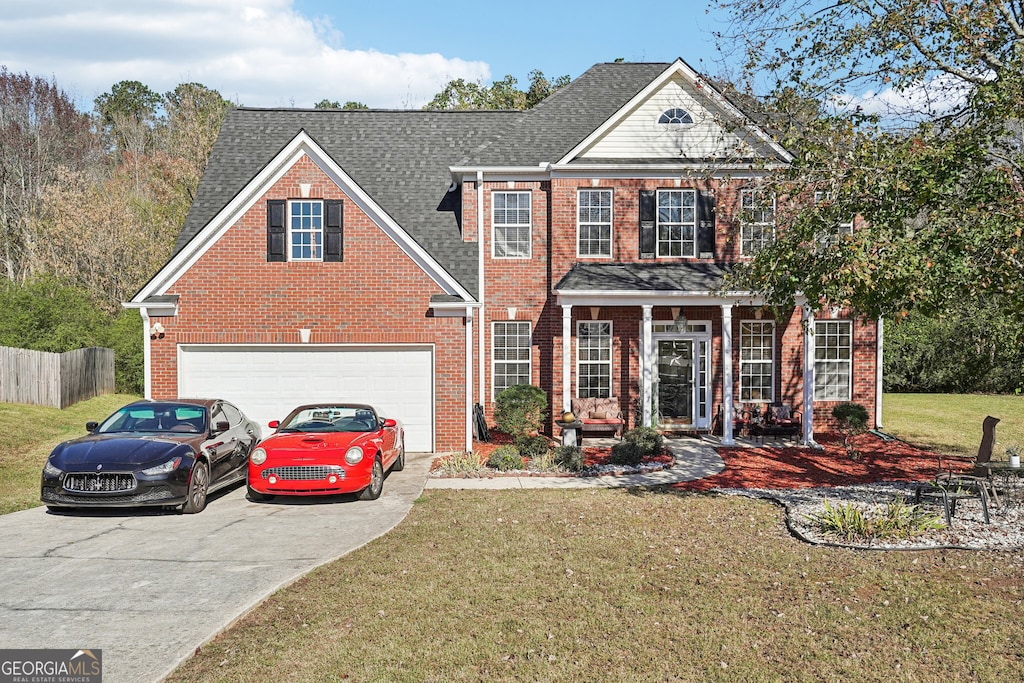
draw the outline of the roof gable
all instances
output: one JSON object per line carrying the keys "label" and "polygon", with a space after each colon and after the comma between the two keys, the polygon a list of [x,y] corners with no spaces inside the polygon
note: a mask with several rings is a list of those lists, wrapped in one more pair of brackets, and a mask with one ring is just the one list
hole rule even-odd
{"label": "roof gable", "polygon": [[[622,159],[673,162],[714,161],[747,161],[758,159],[788,163],[793,157],[710,84],[681,60],[677,60],[563,156],[558,163]],[[659,123],[662,114],[671,110],[684,110],[692,121],[686,123]]]}

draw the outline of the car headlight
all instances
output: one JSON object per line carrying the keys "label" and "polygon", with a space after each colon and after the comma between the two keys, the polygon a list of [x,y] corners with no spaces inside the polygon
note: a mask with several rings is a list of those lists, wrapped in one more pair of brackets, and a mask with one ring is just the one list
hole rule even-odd
{"label": "car headlight", "polygon": [[43,474],[49,477],[58,477],[62,474],[62,470],[56,467],[48,460],[44,466]]}
{"label": "car headlight", "polygon": [[357,446],[355,446],[348,449],[345,454],[345,461],[350,465],[356,465],[362,460],[364,456],[362,448]]}
{"label": "car headlight", "polygon": [[267,459],[267,455],[265,450],[261,448],[255,448],[250,455],[251,462],[255,465],[260,465],[264,463]]}
{"label": "car headlight", "polygon": [[164,463],[141,471],[142,474],[147,475],[157,475],[166,474],[171,472],[178,467],[182,459],[181,457],[176,457]]}

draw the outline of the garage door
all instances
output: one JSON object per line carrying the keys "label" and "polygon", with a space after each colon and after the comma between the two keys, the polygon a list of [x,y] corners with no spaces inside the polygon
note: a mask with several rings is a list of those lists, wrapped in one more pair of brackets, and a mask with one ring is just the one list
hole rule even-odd
{"label": "garage door", "polygon": [[371,404],[382,415],[400,420],[406,429],[406,448],[410,451],[433,451],[433,353],[431,347],[385,346],[381,347],[297,346],[248,346],[182,345],[179,349],[179,395],[183,397],[212,397],[228,399],[264,427],[264,435],[270,433],[266,426],[269,421],[283,419],[296,405],[323,400],[347,401]]}

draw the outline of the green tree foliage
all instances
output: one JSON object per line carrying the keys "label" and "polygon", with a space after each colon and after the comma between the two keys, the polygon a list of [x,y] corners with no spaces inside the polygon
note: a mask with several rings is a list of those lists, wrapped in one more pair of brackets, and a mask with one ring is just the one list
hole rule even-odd
{"label": "green tree foliage", "polygon": [[535,386],[526,384],[508,387],[496,395],[494,413],[496,424],[500,430],[514,437],[527,436],[539,432],[546,413],[548,404],[546,392]]}
{"label": "green tree foliage", "polygon": [[[842,306],[870,316],[886,316],[899,320],[914,313],[929,316],[998,304],[1000,314],[1012,322],[1005,344],[1019,343],[1024,325],[1024,301],[1021,297],[1024,202],[1020,111],[1024,110],[1024,13],[1020,0],[987,2],[918,0],[891,2],[798,0],[723,0],[722,5],[732,12],[734,24],[722,42],[745,48],[747,73],[751,81],[770,73],[777,79],[768,96],[774,121],[792,121],[780,129],[797,161],[766,184],[780,199],[778,240],[741,271],[733,284],[761,291],[774,305],[791,306],[803,292],[813,307]],[[890,88],[895,105],[881,112],[868,111],[872,104],[851,95]],[[839,224],[857,216],[857,231],[850,237],[824,239]]]}
{"label": "green tree foliage", "polygon": [[315,109],[332,109],[355,110],[368,110],[369,108],[366,104],[356,101],[346,101],[343,106],[339,101],[323,99],[314,106]]}
{"label": "green tree foliage", "polygon": [[126,80],[114,84],[110,92],[98,96],[94,101],[95,111],[112,147],[120,152],[139,155],[148,151],[153,139],[153,132],[157,122],[158,110],[163,103],[160,95],[139,81]]}
{"label": "green tree foliage", "polygon": [[0,345],[57,353],[90,346],[114,348],[116,387],[119,392],[140,393],[143,388],[141,319],[137,311],[122,311],[113,316],[97,308],[87,294],[50,276],[44,276],[22,283],[0,281]]}
{"label": "green tree foliage", "polygon": [[526,91],[518,90],[518,81],[513,75],[506,75],[503,79],[493,82],[489,88],[480,82],[467,81],[462,78],[449,81],[444,88],[423,108],[429,110],[480,110],[485,109],[508,110],[520,110],[532,108],[538,104],[545,98],[570,82],[568,74],[551,81],[539,70],[530,71],[530,85]]}

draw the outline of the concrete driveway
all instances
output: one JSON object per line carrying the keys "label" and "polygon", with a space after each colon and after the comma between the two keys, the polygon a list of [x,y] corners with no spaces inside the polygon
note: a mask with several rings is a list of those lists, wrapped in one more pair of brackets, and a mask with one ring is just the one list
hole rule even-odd
{"label": "concrete driveway", "polygon": [[256,504],[246,500],[244,486],[212,498],[206,510],[196,516],[134,510],[53,514],[40,507],[0,517],[0,648],[102,649],[105,682],[158,682],[203,643],[271,593],[319,565],[344,555],[388,531],[404,518],[423,489],[431,459],[430,454],[409,454],[406,470],[388,474],[381,499],[368,503],[347,498],[303,499]]}

